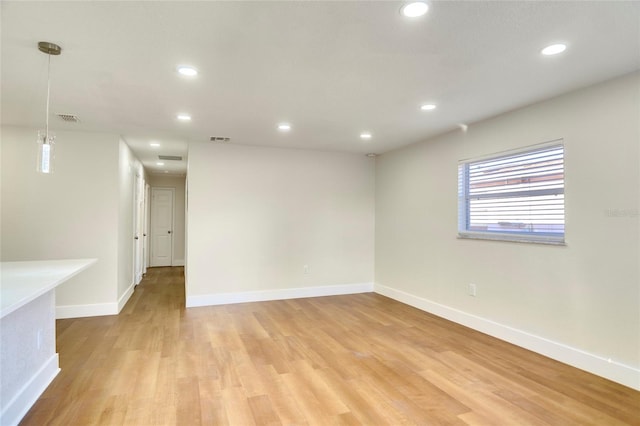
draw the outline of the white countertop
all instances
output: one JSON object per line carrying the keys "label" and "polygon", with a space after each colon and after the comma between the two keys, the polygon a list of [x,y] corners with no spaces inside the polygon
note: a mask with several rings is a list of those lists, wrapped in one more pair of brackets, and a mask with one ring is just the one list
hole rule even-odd
{"label": "white countertop", "polygon": [[28,261],[12,262],[0,262],[0,317],[1,318],[16,310],[49,291],[90,266],[98,259],[70,259],[68,260]]}

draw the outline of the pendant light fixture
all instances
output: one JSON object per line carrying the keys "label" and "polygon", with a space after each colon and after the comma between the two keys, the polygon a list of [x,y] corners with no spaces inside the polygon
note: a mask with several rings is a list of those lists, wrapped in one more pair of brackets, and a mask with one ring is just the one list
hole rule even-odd
{"label": "pendant light fixture", "polygon": [[60,55],[62,50],[60,46],[49,42],[38,42],[38,49],[42,52],[48,54],[47,88],[46,119],[46,126],[44,131],[38,131],[37,148],[38,148],[37,171],[41,173],[48,174],[53,173],[53,168],[55,137],[53,133],[49,131],[49,115],[50,93],[50,65],[51,55]]}

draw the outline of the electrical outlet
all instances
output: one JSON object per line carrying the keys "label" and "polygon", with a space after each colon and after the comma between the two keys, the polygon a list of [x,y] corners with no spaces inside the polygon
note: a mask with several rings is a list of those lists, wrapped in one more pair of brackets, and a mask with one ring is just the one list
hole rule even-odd
{"label": "electrical outlet", "polygon": [[475,297],[477,293],[477,288],[476,284],[470,283],[468,288],[469,294],[470,296],[474,296]]}
{"label": "electrical outlet", "polygon": [[309,265],[304,265],[303,269],[304,271],[305,276],[307,274],[309,274],[310,270]]}

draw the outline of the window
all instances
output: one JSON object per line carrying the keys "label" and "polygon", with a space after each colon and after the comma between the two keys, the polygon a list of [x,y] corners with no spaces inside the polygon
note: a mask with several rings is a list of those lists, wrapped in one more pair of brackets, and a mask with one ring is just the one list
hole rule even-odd
{"label": "window", "polygon": [[459,163],[458,178],[459,216],[458,233],[461,238],[473,238],[560,244],[564,243],[564,149],[562,141],[556,141],[549,144],[540,145],[523,150],[480,159],[466,160]]}

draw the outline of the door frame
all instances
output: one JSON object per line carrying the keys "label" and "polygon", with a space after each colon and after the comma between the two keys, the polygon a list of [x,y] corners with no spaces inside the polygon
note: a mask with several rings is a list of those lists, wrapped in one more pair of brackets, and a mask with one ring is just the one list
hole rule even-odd
{"label": "door frame", "polygon": [[149,235],[150,239],[149,246],[150,247],[149,254],[149,266],[153,267],[152,263],[153,255],[152,253],[154,245],[153,244],[153,223],[152,223],[154,203],[153,202],[154,190],[160,189],[163,190],[170,190],[172,194],[172,201],[171,210],[172,214],[171,227],[171,245],[170,266],[173,266],[174,262],[174,242],[175,232],[174,234],[175,226],[175,187],[151,186],[150,216],[149,225]]}
{"label": "door frame", "polygon": [[143,275],[146,274],[150,259],[149,251],[150,219],[150,186],[145,180],[144,187],[144,206],[143,233]]}
{"label": "door frame", "polygon": [[142,279],[143,269],[143,249],[142,228],[144,195],[142,189],[144,186],[144,176],[139,172],[135,172],[133,180],[133,207],[132,211],[133,217],[133,256],[132,279],[134,286],[138,285]]}

